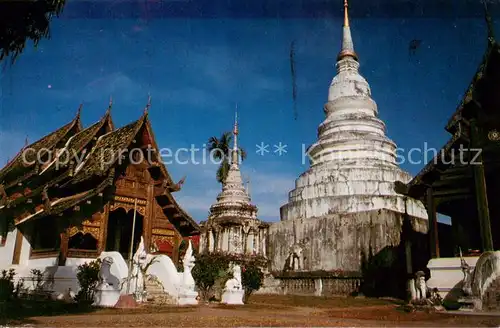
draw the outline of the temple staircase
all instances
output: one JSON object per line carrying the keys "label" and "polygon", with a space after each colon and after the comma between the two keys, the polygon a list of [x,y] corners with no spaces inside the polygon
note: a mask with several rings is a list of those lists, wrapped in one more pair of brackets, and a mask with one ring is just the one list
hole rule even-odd
{"label": "temple staircase", "polygon": [[150,276],[146,280],[145,284],[147,296],[147,302],[156,305],[176,305],[177,303],[175,299],[170,295],[164,291],[163,285],[155,277]]}
{"label": "temple staircase", "polygon": [[469,312],[480,311],[482,308],[482,304],[481,300],[477,297],[473,296],[463,296],[458,299],[458,302],[460,306],[459,311]]}

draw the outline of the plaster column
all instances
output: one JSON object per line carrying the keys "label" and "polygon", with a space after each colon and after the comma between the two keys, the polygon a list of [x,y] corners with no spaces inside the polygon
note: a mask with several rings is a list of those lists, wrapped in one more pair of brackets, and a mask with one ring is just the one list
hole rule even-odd
{"label": "plaster column", "polygon": [[214,252],[215,248],[214,241],[214,232],[213,230],[209,230],[208,233],[208,252]]}
{"label": "plaster column", "polygon": [[255,235],[252,230],[251,230],[247,236],[247,241],[246,254],[252,254],[254,249],[254,241]]}
{"label": "plaster column", "polygon": [[208,243],[207,233],[209,232],[205,231],[200,235],[199,248],[199,252],[202,253],[203,253],[204,249],[209,247],[207,247],[205,245],[205,243]]}
{"label": "plaster column", "polygon": [[235,228],[237,232],[235,236],[237,238],[236,253],[240,254],[244,254],[245,253],[244,244],[245,244],[244,239],[243,227],[241,226],[239,226]]}
{"label": "plaster column", "polygon": [[233,228],[232,226],[227,229],[227,237],[228,241],[227,244],[227,248],[229,253],[233,253],[234,251],[234,237],[235,239],[234,232],[234,226]]}
{"label": "plaster column", "polygon": [[222,234],[222,249],[220,249],[224,252],[228,252],[229,250],[228,246],[229,238],[228,229],[226,228],[224,228]]}
{"label": "plaster column", "polygon": [[254,237],[255,243],[254,250],[256,254],[260,254],[260,238],[259,233],[256,233]]}
{"label": "plaster column", "polygon": [[260,244],[262,256],[266,257],[267,256],[266,251],[266,240],[267,235],[265,230],[261,230],[262,237],[261,240],[261,244]]}
{"label": "plaster column", "polygon": [[221,233],[222,233],[220,229],[217,229],[215,233],[215,237],[214,246],[216,252],[222,251],[221,250],[221,237],[222,239]]}
{"label": "plaster column", "polygon": [[221,252],[223,251],[223,247],[224,243],[223,244],[224,236],[224,229],[221,228],[218,233],[218,248],[219,252]]}
{"label": "plaster column", "polygon": [[217,252],[221,251],[221,245],[222,231],[219,229],[216,231],[215,240],[214,246]]}

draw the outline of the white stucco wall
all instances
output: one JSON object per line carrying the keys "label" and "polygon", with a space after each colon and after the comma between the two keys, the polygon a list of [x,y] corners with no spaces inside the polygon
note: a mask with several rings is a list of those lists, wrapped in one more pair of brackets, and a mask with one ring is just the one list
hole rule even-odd
{"label": "white stucco wall", "polygon": [[17,228],[7,234],[6,242],[4,246],[0,246],[0,270],[7,269],[12,263],[16,237],[17,233]]}
{"label": "white stucco wall", "polygon": [[[291,247],[296,244],[300,246],[303,252],[304,260],[304,271],[331,271],[335,270],[352,271],[361,271],[362,257],[376,254],[386,247],[394,247],[400,245],[404,215],[395,211],[383,210],[343,214],[331,214],[316,218],[288,220],[277,222],[270,226],[268,239],[272,271],[279,271],[283,270],[286,260],[290,253]],[[427,233],[427,221],[420,218],[411,218],[413,231]]]}

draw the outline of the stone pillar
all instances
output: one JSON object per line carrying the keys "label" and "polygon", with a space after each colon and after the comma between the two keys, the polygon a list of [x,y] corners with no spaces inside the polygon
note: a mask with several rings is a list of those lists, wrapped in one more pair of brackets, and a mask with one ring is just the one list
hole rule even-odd
{"label": "stone pillar", "polygon": [[214,252],[218,252],[219,251],[220,239],[220,231],[218,228],[216,231],[215,229],[213,234],[214,238],[214,245],[213,243]]}
{"label": "stone pillar", "polygon": [[[261,250],[261,252],[262,256],[267,257],[267,251],[266,247],[267,241],[267,234],[266,230],[262,229],[260,230],[262,235],[260,246]],[[303,263],[302,264],[303,266]]]}
{"label": "stone pillar", "polygon": [[484,167],[482,156],[482,149],[479,143],[479,132],[476,119],[470,120],[471,132],[471,148],[474,149],[473,154],[477,151],[481,152],[476,159],[476,163],[471,163],[473,170],[477,208],[480,229],[481,239],[483,251],[493,251],[493,240],[492,235],[488,201]]}
{"label": "stone pillar", "polygon": [[260,234],[261,233],[257,232],[254,237],[255,242],[254,249],[255,253],[260,255]]}
{"label": "stone pillar", "polygon": [[439,250],[438,229],[438,225],[436,211],[436,203],[434,199],[433,194],[432,188],[427,188],[427,202],[428,224],[428,234],[430,246],[431,259],[440,257]]}
{"label": "stone pillar", "polygon": [[227,252],[229,251],[228,246],[229,239],[228,228],[223,228],[222,233],[222,244],[221,251],[223,252]]}
{"label": "stone pillar", "polygon": [[215,242],[216,251],[218,252],[222,251],[222,236],[223,230],[219,228],[217,231],[216,236],[216,244]]}
{"label": "stone pillar", "polygon": [[246,254],[252,254],[254,249],[254,241],[255,235],[253,231],[250,231],[247,236]]}
{"label": "stone pillar", "polygon": [[214,238],[214,232],[213,230],[209,230],[208,233],[208,252],[210,252],[210,253],[215,251]]}
{"label": "stone pillar", "polygon": [[244,239],[243,228],[242,226],[238,226],[235,228],[236,232],[235,236],[237,244],[236,243],[235,252],[239,254],[243,254],[245,253],[244,248],[244,243],[245,245]]}
{"label": "stone pillar", "polygon": [[235,237],[234,231],[235,227],[232,226],[227,228],[227,251],[230,253],[234,253],[235,250],[234,245]]}
{"label": "stone pillar", "polygon": [[205,244],[206,243],[208,242],[207,233],[209,232],[205,231],[204,232],[200,234],[199,247],[199,253],[203,253],[204,249],[206,249],[207,248]]}
{"label": "stone pillar", "polygon": [[217,252],[220,252],[222,248],[222,231],[223,230],[219,229],[216,231],[215,242],[214,246]]}

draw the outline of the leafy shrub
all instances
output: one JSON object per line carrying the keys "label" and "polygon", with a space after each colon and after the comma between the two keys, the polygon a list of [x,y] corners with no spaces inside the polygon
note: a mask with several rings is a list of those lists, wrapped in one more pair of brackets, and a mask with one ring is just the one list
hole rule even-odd
{"label": "leafy shrub", "polygon": [[225,256],[221,254],[200,254],[196,256],[196,264],[193,268],[192,273],[194,279],[202,300],[207,301],[209,300],[213,290],[213,288],[217,281],[226,281],[230,278],[230,274],[228,272],[229,264],[230,260]]}
{"label": "leafy shrub", "polygon": [[242,269],[242,284],[245,292],[244,295],[244,302],[246,303],[251,294],[255,291],[259,290],[263,283],[264,275],[259,266],[255,262],[251,262],[247,264],[243,264]]}
{"label": "leafy shrub", "polygon": [[94,299],[95,288],[96,288],[99,282],[99,273],[102,260],[98,259],[93,261],[77,266],[77,277],[80,288],[80,290],[76,296],[76,301],[80,303],[92,303]]}

